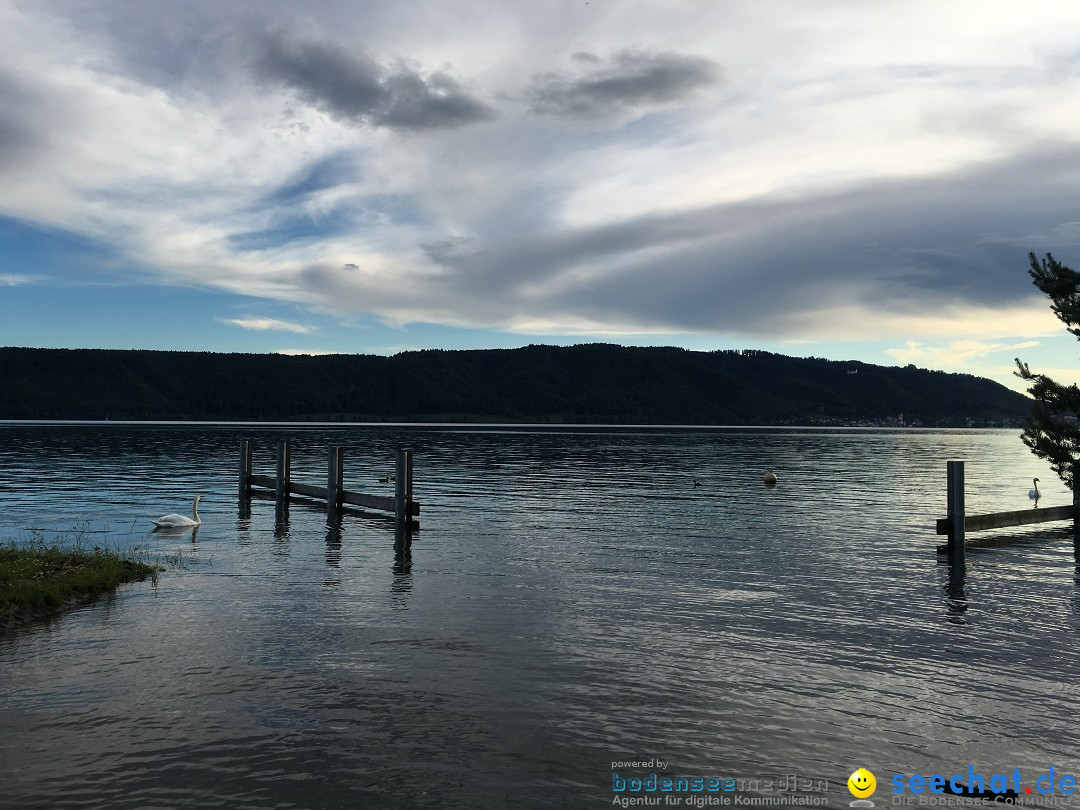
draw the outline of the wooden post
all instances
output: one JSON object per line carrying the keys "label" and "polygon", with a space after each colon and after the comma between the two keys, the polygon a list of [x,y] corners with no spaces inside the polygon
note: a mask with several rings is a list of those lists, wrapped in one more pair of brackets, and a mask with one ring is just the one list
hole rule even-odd
{"label": "wooden post", "polygon": [[241,443],[241,450],[239,480],[239,496],[241,499],[248,498],[251,492],[251,484],[250,480],[252,465],[252,440],[248,439],[244,439]]}
{"label": "wooden post", "polygon": [[328,460],[327,491],[327,524],[332,526],[340,515],[341,497],[341,492],[343,488],[343,454],[344,448],[340,446],[329,447]]}
{"label": "wooden post", "polygon": [[411,452],[406,450],[398,450],[396,455],[395,474],[395,515],[396,523],[395,532],[398,538],[404,537],[408,529],[410,517],[408,513],[409,509],[409,501],[411,497],[411,488],[409,479],[411,462]]}
{"label": "wooden post", "polygon": [[1073,484],[1072,493],[1072,501],[1074,509],[1074,520],[1073,525],[1074,533],[1074,537],[1080,538],[1080,463],[1074,463],[1072,470],[1072,480]]}
{"label": "wooden post", "polygon": [[291,449],[288,441],[278,442],[277,453],[276,499],[280,504],[288,500],[289,489],[291,458]]}
{"label": "wooden post", "polygon": [[947,519],[949,523],[948,544],[950,563],[963,567],[965,555],[965,514],[964,491],[964,461],[947,461],[947,490],[948,506]]}
{"label": "wooden post", "polygon": [[407,528],[412,528],[413,496],[413,452],[410,450],[406,450],[406,516]]}

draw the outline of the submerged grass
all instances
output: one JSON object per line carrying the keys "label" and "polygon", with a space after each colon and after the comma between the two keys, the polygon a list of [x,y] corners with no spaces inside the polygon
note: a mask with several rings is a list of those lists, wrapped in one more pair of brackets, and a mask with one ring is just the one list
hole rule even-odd
{"label": "submerged grass", "polygon": [[0,624],[17,623],[18,619],[50,614],[69,605],[89,601],[123,583],[144,580],[149,577],[156,583],[157,572],[164,569],[155,563],[96,546],[90,550],[83,549],[80,541],[69,547],[56,542],[50,546],[39,538],[28,544],[16,544],[13,540],[0,548]]}

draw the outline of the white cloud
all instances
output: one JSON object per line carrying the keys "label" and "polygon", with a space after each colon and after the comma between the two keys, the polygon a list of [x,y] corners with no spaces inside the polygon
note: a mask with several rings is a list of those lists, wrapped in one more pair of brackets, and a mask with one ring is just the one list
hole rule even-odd
{"label": "white cloud", "polygon": [[[1029,384],[1017,376],[1014,358],[1044,357],[1049,352],[1057,354],[1058,348],[1054,345],[1059,341],[1062,330],[1058,324],[1057,337],[1050,341],[1030,340],[1012,341],[968,339],[930,343],[914,340],[906,340],[902,346],[885,349],[885,353],[899,365],[913,364],[919,367],[972,374],[992,379],[1013,390],[1025,393]],[[1040,373],[1046,373],[1062,382],[1080,381],[1080,369],[1056,369],[1047,371],[1040,367],[1032,369]],[[993,332],[991,324],[987,322],[985,332]]]}
{"label": "white cloud", "polygon": [[314,332],[314,328],[290,322],[268,318],[238,318],[236,319],[217,319],[222,323],[239,327],[243,329],[255,331],[283,331],[301,334],[310,334]]}
{"label": "white cloud", "polygon": [[943,344],[926,344],[915,341],[906,341],[902,347],[887,349],[886,353],[902,365],[913,364],[925,367],[957,369],[966,366],[973,360],[982,360],[992,354],[1002,352],[1013,352],[1041,345],[1039,341],[1023,341],[1011,344],[993,343],[970,339],[965,339]]}

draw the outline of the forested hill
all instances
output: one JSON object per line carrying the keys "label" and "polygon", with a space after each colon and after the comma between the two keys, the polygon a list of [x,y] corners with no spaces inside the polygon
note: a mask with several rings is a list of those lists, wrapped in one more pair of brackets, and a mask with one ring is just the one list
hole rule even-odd
{"label": "forested hill", "polygon": [[632,348],[592,343],[570,347],[534,346],[511,350],[411,351],[390,357],[361,355],[297,356],[182,352],[0,348],[0,419],[279,420],[576,422],[630,424],[832,424],[903,419],[928,426],[1018,422],[1028,412],[1028,399],[994,382],[969,375],[817,359],[802,359],[758,351],[695,352],[676,348]]}

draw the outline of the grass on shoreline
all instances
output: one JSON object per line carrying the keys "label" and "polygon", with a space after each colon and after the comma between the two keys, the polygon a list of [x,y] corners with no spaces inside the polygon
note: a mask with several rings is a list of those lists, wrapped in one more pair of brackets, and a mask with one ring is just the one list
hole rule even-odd
{"label": "grass on shoreline", "polygon": [[155,581],[161,566],[145,563],[121,554],[96,547],[90,552],[77,547],[67,548],[57,545],[48,546],[41,542],[28,545],[17,545],[12,541],[8,546],[0,546],[0,616],[24,609],[45,611],[59,609],[72,599],[89,600],[115,588],[121,583],[145,580],[148,576]]}

